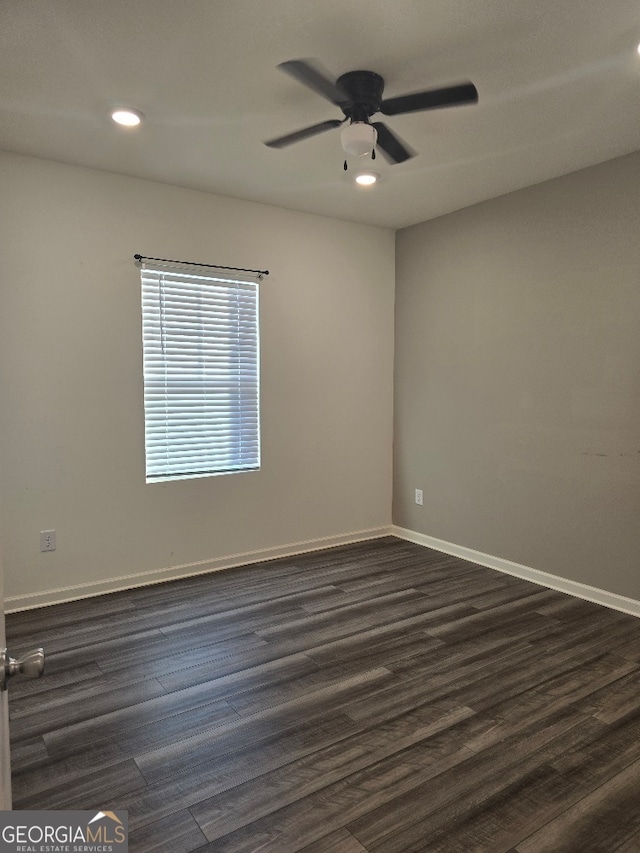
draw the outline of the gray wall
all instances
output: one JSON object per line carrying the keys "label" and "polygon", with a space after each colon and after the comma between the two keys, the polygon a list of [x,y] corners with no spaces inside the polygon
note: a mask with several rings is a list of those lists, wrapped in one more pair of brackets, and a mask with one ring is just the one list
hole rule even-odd
{"label": "gray wall", "polygon": [[[391,506],[394,232],[26,157],[0,154],[0,465],[4,502],[2,530],[6,595],[13,599],[43,593],[36,600],[76,595],[148,579],[139,575],[189,566],[196,570],[237,555],[358,534],[389,526]],[[145,485],[139,272],[133,261],[133,253],[272,270],[261,287],[262,467],[261,472]],[[57,529],[57,551],[39,553],[39,530]]]}
{"label": "gray wall", "polygon": [[[14,155],[0,154],[0,480],[5,497],[1,534],[8,596],[25,604],[30,595],[64,589],[63,597],[146,578],[257,551],[384,529],[391,519],[394,236],[392,232]],[[640,600],[640,533],[640,153],[400,231],[396,239],[395,468],[394,522],[403,527]],[[144,481],[139,281],[131,256],[136,252],[268,267],[274,272],[262,288],[263,471],[258,473],[148,485]],[[40,555],[38,530],[57,528],[58,551]],[[415,487],[424,489],[424,508],[412,503]]]}
{"label": "gray wall", "polygon": [[[394,522],[401,527],[640,600],[640,154],[635,154],[530,188],[398,232],[396,252]],[[424,507],[413,504],[415,487],[424,489]]]}

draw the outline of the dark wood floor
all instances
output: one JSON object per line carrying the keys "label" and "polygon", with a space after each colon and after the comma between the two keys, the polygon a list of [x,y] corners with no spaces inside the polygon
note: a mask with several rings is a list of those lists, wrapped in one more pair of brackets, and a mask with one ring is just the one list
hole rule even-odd
{"label": "dark wood floor", "polygon": [[12,653],[43,644],[49,657],[44,679],[13,683],[10,698],[15,809],[128,809],[132,852],[398,853],[402,851],[516,853],[640,852],[640,620],[391,537],[186,580],[8,616],[7,629]]}

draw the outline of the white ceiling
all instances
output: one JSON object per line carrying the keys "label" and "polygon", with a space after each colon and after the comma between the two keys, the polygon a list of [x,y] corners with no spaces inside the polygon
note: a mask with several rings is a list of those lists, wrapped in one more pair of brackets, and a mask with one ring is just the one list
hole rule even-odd
{"label": "white ceiling", "polygon": [[[0,14],[0,149],[7,150],[360,222],[399,228],[532,184],[640,149],[640,8],[634,0],[216,0],[2,0]],[[385,77],[385,97],[471,80],[479,91],[479,104],[384,119],[419,155],[406,163],[392,166],[379,156],[374,164],[382,179],[374,188],[357,188],[342,167],[344,157],[336,129],[282,150],[266,148],[262,141],[324,120],[343,117],[337,108],[277,69],[278,62],[312,57],[337,76],[352,69],[370,69]],[[108,116],[114,105],[130,105],[144,112],[146,120],[138,131],[119,129]]]}

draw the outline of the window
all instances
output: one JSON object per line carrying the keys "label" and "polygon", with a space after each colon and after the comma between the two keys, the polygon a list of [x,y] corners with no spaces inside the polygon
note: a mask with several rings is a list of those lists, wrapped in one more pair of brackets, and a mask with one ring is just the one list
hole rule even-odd
{"label": "window", "polygon": [[191,269],[144,265],[141,270],[143,327],[146,477],[148,482],[257,470],[260,466],[258,288],[257,281],[230,279],[199,267]]}

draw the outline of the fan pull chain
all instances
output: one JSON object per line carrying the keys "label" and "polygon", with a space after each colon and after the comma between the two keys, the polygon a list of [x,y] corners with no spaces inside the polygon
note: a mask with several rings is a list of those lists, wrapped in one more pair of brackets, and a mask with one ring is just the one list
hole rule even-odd
{"label": "fan pull chain", "polygon": [[344,167],[344,171],[347,171],[348,167],[346,159],[345,158],[343,169]]}
{"label": "fan pull chain", "polygon": [[375,160],[376,158],[376,153],[374,148],[372,151],[372,160]]}

